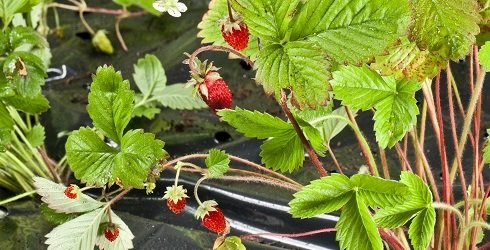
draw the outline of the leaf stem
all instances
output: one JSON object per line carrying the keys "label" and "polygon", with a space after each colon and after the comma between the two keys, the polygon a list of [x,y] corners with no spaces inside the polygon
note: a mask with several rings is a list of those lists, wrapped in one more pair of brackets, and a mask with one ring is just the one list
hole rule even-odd
{"label": "leaf stem", "polygon": [[30,196],[36,193],[36,190],[32,190],[32,191],[25,192],[23,193],[12,197],[4,200],[2,201],[0,201],[0,205],[2,205],[6,204],[10,202],[12,202],[25,197]]}
{"label": "leaf stem", "polygon": [[313,164],[316,168],[318,173],[323,177],[328,175],[328,173],[324,168],[317,155],[313,149],[310,143],[306,138],[298,123],[291,112],[288,106],[287,105],[287,98],[285,93],[284,90],[281,90],[281,94],[280,107],[281,105],[283,111],[289,119],[300,139],[302,143],[306,149],[310,157]]}
{"label": "leaf stem", "polygon": [[233,17],[233,13],[231,5],[230,0],[227,0],[227,4],[228,10],[229,19],[230,23],[236,22],[235,21]]}
{"label": "leaf stem", "polygon": [[265,233],[261,233],[251,234],[242,235],[239,237],[243,240],[247,240],[255,238],[262,236],[271,236],[282,237],[293,238],[300,237],[309,236],[322,233],[336,232],[336,228],[323,228],[325,229],[320,229],[306,232],[298,233],[268,233],[270,232]]}
{"label": "leaf stem", "polygon": [[201,47],[194,51],[189,57],[189,67],[191,72],[197,74],[199,73],[198,68],[197,70],[193,62],[196,56],[201,53],[207,51],[219,51],[231,53],[236,55],[247,62],[249,65],[253,67],[253,63],[249,58],[238,51],[231,48],[224,47],[224,46],[213,45],[209,45],[207,46]]}
{"label": "leaf stem", "polygon": [[194,195],[195,199],[199,206],[202,206],[203,205],[200,199],[199,200],[198,192],[198,188],[201,183],[209,177],[206,176],[204,176],[200,178],[196,183],[194,187]]}
{"label": "leaf stem", "polygon": [[212,178],[214,179],[245,182],[252,182],[265,184],[273,186],[280,187],[297,192],[297,191],[301,190],[301,187],[300,187],[282,182],[277,180],[274,180],[270,178],[259,177],[247,176],[231,176],[227,175],[229,176],[223,176],[216,178]]}

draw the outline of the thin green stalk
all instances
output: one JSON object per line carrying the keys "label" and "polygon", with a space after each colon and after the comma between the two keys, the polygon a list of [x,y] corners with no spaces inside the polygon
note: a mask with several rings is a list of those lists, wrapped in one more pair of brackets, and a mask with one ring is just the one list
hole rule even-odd
{"label": "thin green stalk", "polygon": [[474,221],[470,223],[469,223],[463,231],[459,239],[458,248],[456,249],[461,250],[463,250],[463,245],[466,241],[466,237],[469,232],[474,228],[480,228],[488,230],[490,230],[490,225],[487,223],[479,221]]}
{"label": "thin green stalk", "polygon": [[483,88],[486,71],[481,71],[477,78],[474,91],[471,97],[463,124],[461,135],[459,139],[458,150],[457,154],[454,158],[451,165],[450,175],[450,179],[451,183],[454,183],[455,175],[458,167],[457,162],[457,157],[462,157],[464,151],[465,145],[467,141],[469,132],[470,131],[474,113]]}
{"label": "thin green stalk", "polygon": [[429,181],[434,198],[436,201],[440,201],[440,198],[437,186],[431,168],[425,155],[414,132],[410,132],[411,137],[414,145],[415,145],[415,152],[422,161],[426,175]]}
{"label": "thin green stalk", "polygon": [[209,177],[206,176],[204,176],[200,178],[196,183],[194,187],[194,195],[195,199],[199,206],[202,206],[203,205],[200,199],[199,200],[198,192],[198,188],[201,183]]}
{"label": "thin green stalk", "polygon": [[15,196],[4,200],[2,201],[0,201],[0,205],[2,205],[6,204],[10,202],[12,202],[25,197],[30,196],[33,194],[34,194],[37,192],[34,190],[30,191],[29,191]]}

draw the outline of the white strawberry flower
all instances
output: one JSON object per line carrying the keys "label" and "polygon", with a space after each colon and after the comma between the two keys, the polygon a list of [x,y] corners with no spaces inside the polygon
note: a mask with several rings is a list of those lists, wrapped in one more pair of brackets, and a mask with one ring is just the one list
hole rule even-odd
{"label": "white strawberry flower", "polygon": [[182,12],[188,11],[187,10],[187,6],[183,3],[179,2],[179,0],[158,0],[153,3],[153,7],[157,10],[163,13],[163,12],[167,12],[172,16],[176,17],[180,17]]}

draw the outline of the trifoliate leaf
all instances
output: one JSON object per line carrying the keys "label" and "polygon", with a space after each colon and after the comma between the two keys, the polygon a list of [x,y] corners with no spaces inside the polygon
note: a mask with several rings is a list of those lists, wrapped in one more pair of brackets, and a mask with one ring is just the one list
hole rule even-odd
{"label": "trifoliate leaf", "polygon": [[229,167],[230,160],[228,155],[223,151],[215,149],[211,149],[208,156],[205,160],[206,167],[208,168],[208,172],[207,175],[212,178],[215,178],[223,176],[227,171]]}
{"label": "trifoliate leaf", "polygon": [[393,75],[398,80],[405,78],[409,80],[416,80],[420,82],[427,78],[433,78],[438,72],[441,67],[445,66],[447,60],[445,60],[438,54],[431,53],[427,50],[420,50],[415,43],[411,43],[405,36],[388,50],[385,55],[375,57],[375,62],[370,65],[371,69],[378,70],[382,73],[381,74],[386,76]]}
{"label": "trifoliate leaf", "polygon": [[260,154],[262,161],[267,167],[272,169],[276,171],[278,170],[282,172],[292,172],[302,166],[304,161],[304,150],[303,145],[299,137],[295,131],[292,130],[282,136],[272,138],[264,142],[261,146],[261,150]]}
{"label": "trifoliate leaf", "polygon": [[434,235],[434,230],[436,218],[435,208],[429,207],[431,208],[424,209],[415,217],[410,225],[408,232],[411,243],[415,250],[422,250],[427,249],[428,245],[429,245],[431,240]]}
{"label": "trifoliate leaf", "polygon": [[12,130],[14,129],[14,122],[5,106],[1,101],[0,103],[0,152],[1,152],[5,151],[6,147],[10,142],[12,134]]}
{"label": "trifoliate leaf", "polygon": [[199,97],[193,94],[193,88],[185,88],[185,84],[177,83],[168,86],[162,89],[156,89],[153,93],[153,98],[157,98],[158,101],[162,106],[171,108],[172,109],[178,109],[182,110],[187,109],[187,110],[194,109],[198,109],[207,107],[207,104]]}
{"label": "trifoliate leaf", "polygon": [[490,71],[490,42],[486,42],[485,45],[483,45],[479,51],[478,56],[479,61],[485,71]]}
{"label": "trifoliate leaf", "polygon": [[101,225],[99,231],[100,232],[97,237],[96,241],[96,245],[98,246],[100,250],[121,250],[132,249],[133,245],[132,241],[134,238],[134,236],[129,228],[120,217],[115,214],[112,210],[108,210],[111,214],[112,223],[117,227],[119,231],[119,235],[114,241],[110,241],[104,236],[103,231],[104,230],[103,225],[107,225],[109,222],[109,216],[104,216],[101,221]]}
{"label": "trifoliate leaf", "polygon": [[338,174],[331,174],[333,175],[321,179],[312,181],[309,185],[305,186],[302,190],[294,194],[294,198],[289,202],[290,210],[289,212],[296,218],[310,218],[325,213],[336,211],[345,205],[351,198],[354,194],[353,193],[352,186],[349,180],[346,176]]}
{"label": "trifoliate leaf", "polygon": [[134,103],[133,105],[134,92],[130,89],[129,82],[123,79],[120,73],[115,71],[113,67],[104,66],[98,68],[96,73],[93,77],[93,81],[91,85],[91,90],[88,97],[88,103],[87,110],[94,123],[95,127],[101,130],[111,139],[117,143],[120,143],[125,128],[129,122],[133,111]]}
{"label": "trifoliate leaf", "polygon": [[355,109],[359,109],[366,110],[371,108],[384,99],[385,99],[396,94],[396,89],[397,85],[394,78],[384,78],[374,71],[365,66],[361,67],[349,66],[343,66],[337,71],[333,72],[333,79],[331,82],[335,94],[335,98],[342,100],[342,104],[345,106],[350,106]]}
{"label": "trifoliate leaf", "polygon": [[373,56],[381,54],[386,47],[394,42],[396,38],[406,33],[406,29],[408,25],[410,12],[406,1],[390,0],[346,0],[342,1],[328,0],[310,0],[305,2],[297,14],[296,20],[292,26],[291,40],[306,39],[317,43],[325,53],[335,61],[341,63],[348,63],[359,64],[367,61]]}
{"label": "trifoliate leaf", "polygon": [[41,200],[46,203],[48,207],[54,210],[59,213],[81,213],[93,210],[100,207],[105,204],[96,200],[84,194],[78,191],[77,198],[73,199],[68,198],[64,193],[66,186],[56,183],[44,178],[40,177],[33,177],[34,183],[33,183],[36,188],[36,192],[41,196],[42,196]]}
{"label": "trifoliate leaf", "polygon": [[51,232],[46,235],[47,239],[45,243],[49,245],[48,249],[53,250],[78,249],[93,249],[95,245],[101,220],[105,213],[105,209],[101,208],[88,213],[81,215],[76,218],[54,228]]}
{"label": "trifoliate leaf", "polygon": [[363,174],[356,174],[350,178],[352,185],[356,190],[358,196],[362,197],[365,204],[371,207],[376,208],[392,207],[400,204],[407,199],[408,194],[409,196],[409,191],[408,187],[404,184],[400,183],[396,181],[386,180],[378,177],[374,177],[369,175]]}
{"label": "trifoliate leaf", "polygon": [[265,139],[271,137],[281,137],[287,135],[294,130],[293,126],[277,117],[275,117],[267,113],[263,113],[258,111],[250,111],[237,107],[233,110],[227,109],[223,109],[217,112],[217,115],[220,116],[223,121],[225,121],[232,126],[239,132],[248,137],[252,137],[260,139]]}
{"label": "trifoliate leaf", "polygon": [[163,67],[160,61],[155,55],[147,54],[144,58],[140,58],[134,66],[133,78],[139,90],[140,90],[144,97],[148,98],[150,96],[155,92],[158,92],[164,90],[166,86],[167,78]]}
{"label": "trifoliate leaf", "polygon": [[9,97],[3,99],[6,103],[7,104],[17,109],[27,113],[34,114],[38,114],[42,113],[46,111],[50,108],[49,102],[41,93],[37,95],[32,97],[26,97],[18,95],[13,96]]}
{"label": "trifoliate leaf", "polygon": [[45,131],[44,127],[40,124],[36,124],[26,133],[26,137],[32,147],[38,147],[44,144],[45,136]]}
{"label": "trifoliate leaf", "polygon": [[108,145],[93,131],[87,128],[80,128],[69,136],[65,146],[67,154],[67,159],[76,177],[89,185],[102,186],[109,182],[113,182],[118,178],[124,186],[141,187],[147,176],[151,168],[164,154],[162,141],[156,140],[153,134],[145,133],[141,130],[129,130],[123,137],[120,145],[120,149],[116,149]]}
{"label": "trifoliate leaf", "polygon": [[59,213],[57,212],[53,209],[49,208],[47,204],[43,203],[42,205],[41,203],[40,209],[41,213],[46,220],[53,224],[59,225],[71,220],[74,219],[80,215],[81,214],[76,213],[72,213],[68,214],[64,213]]}
{"label": "trifoliate leaf", "polygon": [[[227,0],[211,0],[209,4],[209,9],[203,17],[201,22],[197,25],[199,31],[196,37],[203,38],[202,43],[213,43],[213,45],[217,45],[221,46],[230,47],[224,40],[221,33],[221,29],[219,24],[221,20],[227,18],[228,16]],[[259,50],[258,45],[258,39],[253,34],[249,34],[249,41],[247,47],[240,52],[251,58],[255,58]]]}
{"label": "trifoliate leaf", "polygon": [[25,97],[35,97],[41,93],[41,86],[44,85],[44,78],[46,75],[46,66],[42,60],[37,56],[29,52],[19,51],[10,54],[5,60],[3,67],[3,72],[7,80],[15,90],[18,95]]}
{"label": "trifoliate leaf", "polygon": [[480,17],[478,13],[478,9],[477,2],[473,0],[414,0],[410,2],[413,12],[414,19],[411,35],[421,49],[427,49],[432,52],[437,52],[445,58],[455,60],[462,59],[469,51],[471,45],[475,43],[475,35],[479,33],[479,25]]}
{"label": "trifoliate leaf", "polygon": [[486,139],[486,143],[483,150],[483,157],[484,161],[488,164],[490,164],[490,129],[487,129],[487,134],[489,134]]}
{"label": "trifoliate leaf", "polygon": [[246,248],[243,244],[240,237],[234,236],[230,236],[232,237],[226,237],[220,246],[215,249],[216,250],[246,250]]}
{"label": "trifoliate leaf", "polygon": [[339,220],[336,225],[337,232],[336,237],[340,244],[340,249],[359,250],[383,250],[383,244],[377,228],[363,199],[359,196],[353,195],[352,197],[344,207],[340,216]]}
{"label": "trifoliate leaf", "polygon": [[293,96],[298,104],[302,107],[308,107],[312,108],[325,103],[328,99],[328,82],[330,75],[328,68],[330,64],[327,59],[323,56],[321,51],[315,43],[303,41],[290,42],[284,46],[273,44],[262,49],[259,54],[255,65],[257,69],[256,77],[258,82],[262,84],[266,93],[279,95],[282,88],[291,88],[293,92]]}

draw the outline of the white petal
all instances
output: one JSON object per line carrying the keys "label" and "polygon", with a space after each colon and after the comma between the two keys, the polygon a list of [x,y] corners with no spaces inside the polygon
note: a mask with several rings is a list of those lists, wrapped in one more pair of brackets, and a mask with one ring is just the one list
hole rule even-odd
{"label": "white petal", "polygon": [[170,15],[174,17],[180,17],[181,15],[181,14],[178,10],[177,8],[170,8],[167,10]]}
{"label": "white petal", "polygon": [[186,12],[187,10],[187,6],[183,3],[180,2],[176,3],[176,6],[179,12]]}
{"label": "white petal", "polygon": [[157,11],[162,12],[168,11],[167,10],[167,9],[164,4],[160,1],[157,1],[153,3],[153,9],[154,7]]}

